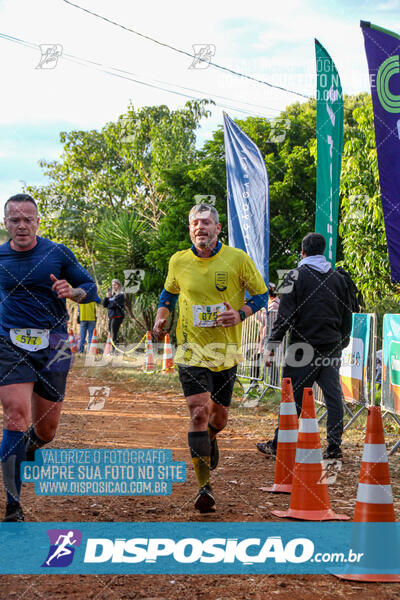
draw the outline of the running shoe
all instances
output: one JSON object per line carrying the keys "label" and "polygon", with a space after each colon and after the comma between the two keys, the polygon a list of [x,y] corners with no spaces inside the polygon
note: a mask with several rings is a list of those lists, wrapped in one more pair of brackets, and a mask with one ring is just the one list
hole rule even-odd
{"label": "running shoe", "polygon": [[219,450],[216,435],[213,440],[210,440],[211,447],[210,458],[210,470],[215,470],[218,465],[219,461]]}
{"label": "running shoe", "polygon": [[266,442],[261,442],[256,444],[258,451],[266,456],[276,456],[276,449],[273,444],[273,441],[268,441]]}
{"label": "running shoe", "polygon": [[18,502],[9,502],[6,506],[6,515],[2,522],[24,522],[24,517],[23,512],[21,506]]}
{"label": "running shoe", "polygon": [[215,512],[215,499],[210,485],[206,483],[206,485],[200,488],[197,497],[196,497],[194,506],[200,513],[204,513]]}
{"label": "running shoe", "polygon": [[341,450],[340,446],[330,446],[328,445],[323,454],[323,459],[331,459],[342,458],[343,456],[342,450]]}

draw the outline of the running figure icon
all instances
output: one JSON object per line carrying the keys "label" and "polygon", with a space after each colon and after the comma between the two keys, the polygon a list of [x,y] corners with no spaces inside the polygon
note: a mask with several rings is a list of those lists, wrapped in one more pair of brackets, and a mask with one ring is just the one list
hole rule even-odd
{"label": "running figure icon", "polygon": [[72,550],[66,546],[75,544],[77,540],[72,539],[74,532],[69,530],[68,534],[61,534],[58,538],[55,544],[58,546],[54,553],[48,559],[45,564],[49,566],[51,561],[55,558],[60,558],[67,555],[72,554]]}

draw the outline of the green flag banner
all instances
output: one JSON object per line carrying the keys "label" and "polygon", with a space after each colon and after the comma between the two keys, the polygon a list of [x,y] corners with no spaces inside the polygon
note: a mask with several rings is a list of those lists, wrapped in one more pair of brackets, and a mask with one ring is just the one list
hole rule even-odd
{"label": "green flag banner", "polygon": [[315,231],[323,235],[326,240],[325,256],[333,268],[335,266],[338,222],[340,177],[343,141],[343,101],[342,90],[339,76],[332,59],[321,44],[315,39],[317,78],[317,120],[316,124],[317,142],[317,173],[316,196],[316,214]]}

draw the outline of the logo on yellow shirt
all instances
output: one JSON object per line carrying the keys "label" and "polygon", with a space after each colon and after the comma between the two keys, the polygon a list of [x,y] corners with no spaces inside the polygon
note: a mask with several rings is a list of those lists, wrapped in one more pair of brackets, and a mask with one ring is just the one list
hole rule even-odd
{"label": "logo on yellow shirt", "polygon": [[217,289],[217,290],[222,292],[226,290],[227,289],[228,279],[228,273],[226,272],[216,272],[215,275],[215,285]]}

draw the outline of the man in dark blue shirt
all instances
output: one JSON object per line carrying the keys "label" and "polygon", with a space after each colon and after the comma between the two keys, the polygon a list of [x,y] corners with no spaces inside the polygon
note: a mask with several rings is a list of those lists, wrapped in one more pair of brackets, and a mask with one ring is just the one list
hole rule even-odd
{"label": "man in dark blue shirt", "polygon": [[5,207],[5,225],[11,239],[0,247],[0,398],[3,409],[3,436],[0,448],[0,456],[7,501],[5,522],[24,521],[19,497],[21,488],[20,467],[22,460],[34,460],[34,451],[53,439],[59,420],[71,358],[66,325],[68,318],[66,307],[66,297],[81,304],[98,300],[96,285],[85,269],[80,265],[72,252],[64,245],[54,243],[36,235],[39,223],[37,206],[31,195],[19,194],[7,200]]}

